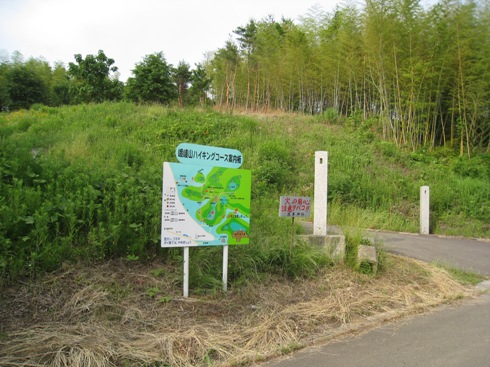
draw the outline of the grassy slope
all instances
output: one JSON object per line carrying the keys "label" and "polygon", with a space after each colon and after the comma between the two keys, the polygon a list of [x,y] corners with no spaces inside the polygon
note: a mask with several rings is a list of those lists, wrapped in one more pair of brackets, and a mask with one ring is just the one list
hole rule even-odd
{"label": "grassy slope", "polygon": [[15,145],[15,153],[23,155],[38,154],[38,159],[43,158],[92,169],[91,173],[112,174],[116,171],[132,170],[150,175],[161,170],[161,161],[175,161],[175,147],[181,142],[188,142],[236,148],[244,153],[244,168],[253,170],[256,194],[294,192],[298,194],[313,195],[313,153],[318,150],[329,151],[329,196],[334,207],[332,220],[341,226],[343,217],[335,205],[352,205],[373,214],[371,220],[360,216],[366,225],[388,229],[418,230],[418,195],[420,186],[430,185],[434,217],[433,232],[438,233],[490,237],[490,229],[487,223],[490,219],[489,158],[470,161],[459,161],[449,150],[440,150],[434,154],[408,153],[398,149],[391,143],[378,140],[375,130],[366,124],[355,128],[346,120],[343,128],[319,117],[298,116],[292,115],[260,116],[256,119],[204,111],[178,111],[156,106],[142,107],[122,103],[90,106],[80,106],[12,113],[0,117],[0,132],[3,144]]}
{"label": "grassy slope", "polygon": [[137,106],[125,103],[52,108],[40,108],[0,115],[0,175],[0,216],[2,256],[0,267],[1,276],[13,276],[56,268],[66,259],[99,260],[114,256],[150,258],[158,254],[161,202],[161,174],[163,161],[176,161],[175,148],[181,141],[239,149],[244,155],[244,168],[253,171],[252,240],[257,243],[281,234],[281,230],[270,230],[271,227],[286,228],[286,224],[276,217],[279,195],[313,196],[314,152],[321,149],[329,152],[329,223],[360,228],[373,228],[417,232],[419,187],[427,185],[431,187],[432,232],[473,237],[490,237],[490,160],[488,154],[469,161],[456,159],[449,150],[439,150],[437,154],[407,153],[376,137],[376,132],[369,123],[361,124],[337,118],[327,121],[323,116],[271,115],[251,117],[222,114],[211,111],[171,110],[158,106]]}
{"label": "grassy slope", "polygon": [[[282,353],[311,342],[311,338],[336,335],[341,325],[366,326],[366,316],[373,320],[390,319],[463,296],[468,291],[448,278],[447,273],[420,263],[388,256],[376,278],[355,273],[343,266],[330,266],[329,260],[297,244],[289,257],[289,222],[276,216],[280,194],[313,195],[313,158],[315,150],[329,151],[329,223],[347,226],[417,231],[419,186],[430,185],[433,198],[434,232],[489,238],[489,186],[484,165],[463,165],[446,152],[438,156],[406,153],[379,139],[369,126],[341,126],[317,117],[284,115],[248,117],[204,111],[169,110],[158,106],[137,106],[122,103],[24,111],[0,116],[1,230],[0,270],[4,279],[55,269],[66,259],[97,260],[120,256],[126,259],[85,267],[63,266],[60,270],[19,286],[4,289],[0,317],[0,364],[85,365],[182,365],[239,363]],[[161,162],[175,160],[175,147],[183,141],[239,149],[244,155],[244,168],[253,170],[251,245],[230,248],[230,294],[219,294],[221,253],[213,249],[196,249],[192,254],[191,288],[193,300],[180,300],[180,251],[158,251],[161,202]],[[152,260],[147,263],[130,261],[136,258]]]}

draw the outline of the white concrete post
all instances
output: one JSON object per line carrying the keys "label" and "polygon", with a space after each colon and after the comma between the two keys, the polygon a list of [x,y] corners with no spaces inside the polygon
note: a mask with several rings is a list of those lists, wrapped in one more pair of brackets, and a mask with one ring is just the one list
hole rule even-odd
{"label": "white concrete post", "polygon": [[314,224],[313,235],[327,236],[327,204],[328,182],[328,151],[317,151],[315,154],[315,168],[314,191]]}
{"label": "white concrete post", "polygon": [[429,186],[422,186],[420,189],[420,233],[423,234],[428,235],[429,233],[430,209],[430,193]]}

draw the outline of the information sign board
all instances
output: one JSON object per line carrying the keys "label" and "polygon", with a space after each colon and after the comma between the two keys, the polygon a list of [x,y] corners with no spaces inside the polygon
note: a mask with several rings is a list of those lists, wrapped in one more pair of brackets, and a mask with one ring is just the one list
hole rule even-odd
{"label": "information sign board", "polygon": [[249,244],[251,181],[251,171],[233,168],[204,166],[165,162],[163,166],[163,194],[161,243],[163,247],[180,247]]}
{"label": "information sign board", "polygon": [[285,196],[284,196],[280,196],[279,217],[310,217],[311,199],[310,197]]}

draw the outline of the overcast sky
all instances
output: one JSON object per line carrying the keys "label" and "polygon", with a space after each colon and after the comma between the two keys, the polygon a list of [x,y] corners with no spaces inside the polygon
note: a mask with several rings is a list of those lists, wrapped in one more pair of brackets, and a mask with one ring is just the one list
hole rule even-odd
{"label": "overcast sky", "polygon": [[106,56],[113,58],[120,72],[120,80],[125,81],[130,76],[135,64],[141,62],[145,55],[162,51],[168,63],[176,66],[183,59],[192,67],[205,59],[204,54],[222,48],[236,27],[247,25],[250,19],[260,20],[271,14],[277,21],[283,17],[295,20],[304,15],[316,4],[326,11],[331,11],[339,0],[0,0],[0,56],[10,55],[15,51],[20,51],[26,59],[30,57],[43,58],[51,64],[58,61],[67,64],[74,61],[73,54],[80,54],[84,57],[88,54],[97,54],[98,50],[103,50]]}

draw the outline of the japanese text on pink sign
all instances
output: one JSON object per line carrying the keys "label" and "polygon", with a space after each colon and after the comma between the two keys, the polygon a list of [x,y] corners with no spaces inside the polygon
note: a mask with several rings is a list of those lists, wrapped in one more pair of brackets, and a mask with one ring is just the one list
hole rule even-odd
{"label": "japanese text on pink sign", "polygon": [[279,217],[310,217],[311,199],[310,197],[285,196],[284,196],[281,196],[280,198]]}

